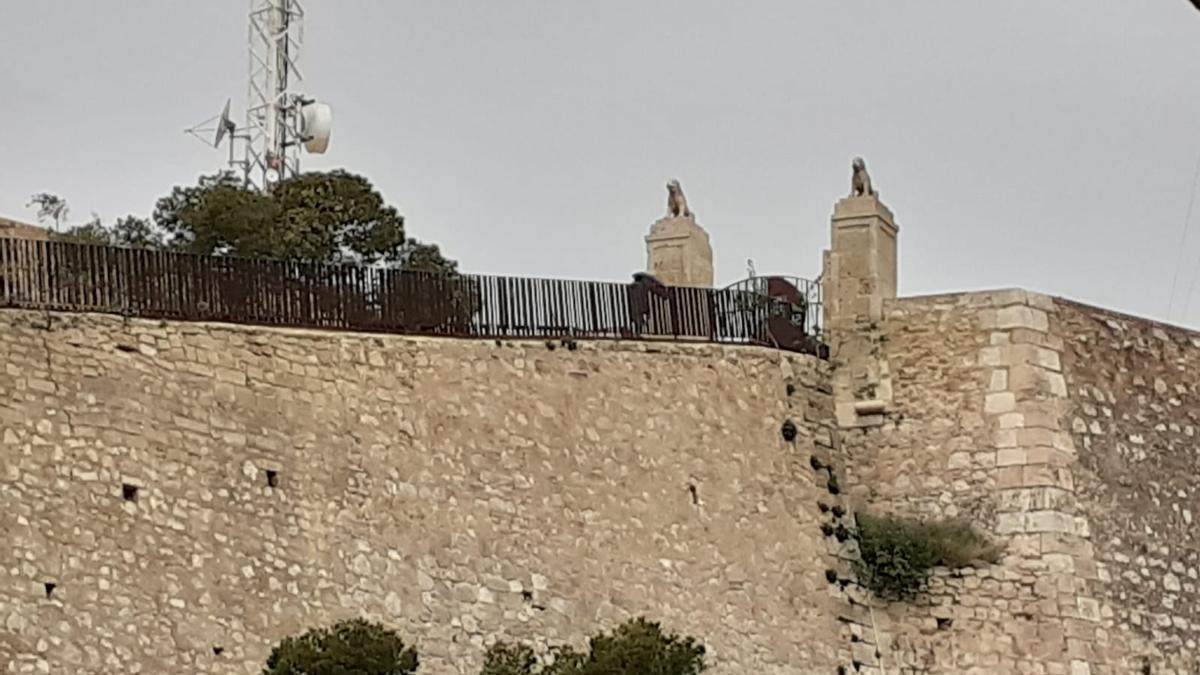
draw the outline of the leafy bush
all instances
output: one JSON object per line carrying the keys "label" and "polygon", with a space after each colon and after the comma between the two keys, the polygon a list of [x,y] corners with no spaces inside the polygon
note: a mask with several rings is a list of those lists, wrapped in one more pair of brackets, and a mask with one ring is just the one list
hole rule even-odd
{"label": "leafy bush", "polygon": [[540,663],[527,646],[498,643],[488,650],[481,675],[528,675],[532,673],[547,675],[698,675],[705,670],[705,648],[693,638],[663,633],[660,624],[639,617],[620,626],[610,634],[602,633],[590,638],[588,652],[580,652],[568,647],[561,647],[554,651],[551,663]]}
{"label": "leafy bush", "polygon": [[532,648],[522,644],[512,645],[500,642],[487,649],[481,675],[526,675],[538,671],[538,660]]}
{"label": "leafy bush", "polygon": [[337,623],[330,627],[313,629],[299,636],[288,637],[272,650],[262,675],[409,675],[417,670],[419,663],[417,653],[413,647],[407,646],[397,634],[381,625],[357,619]]}
{"label": "leafy bush", "polygon": [[935,565],[956,568],[966,567],[980,562],[995,563],[999,561],[1002,551],[1001,547],[989,541],[966,521],[954,519],[929,522],[924,525],[933,544],[936,557]]}
{"label": "leafy bush", "polygon": [[941,566],[960,568],[979,562],[997,562],[1002,549],[990,543],[968,523],[957,520],[925,522],[888,516],[858,515],[858,536],[860,556],[855,565],[859,581],[879,597],[886,600],[906,600],[915,597],[925,585],[934,567]]}

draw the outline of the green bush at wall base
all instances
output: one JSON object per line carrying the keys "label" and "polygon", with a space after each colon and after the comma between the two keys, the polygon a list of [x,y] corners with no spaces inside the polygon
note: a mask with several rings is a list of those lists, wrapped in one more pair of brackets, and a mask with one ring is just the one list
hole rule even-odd
{"label": "green bush at wall base", "polygon": [[543,675],[698,675],[705,670],[705,648],[693,638],[663,633],[659,624],[639,618],[623,624],[610,633],[602,633],[591,638],[587,652],[577,651],[568,647],[562,647],[552,652],[553,658],[547,663],[540,663],[528,646],[498,643],[488,650],[481,675],[530,675],[537,672]]}
{"label": "green bush at wall base", "polygon": [[409,675],[417,670],[419,661],[415,649],[406,645],[396,633],[379,624],[356,619],[339,622],[330,627],[315,628],[299,636],[288,637],[272,650],[262,675]]}

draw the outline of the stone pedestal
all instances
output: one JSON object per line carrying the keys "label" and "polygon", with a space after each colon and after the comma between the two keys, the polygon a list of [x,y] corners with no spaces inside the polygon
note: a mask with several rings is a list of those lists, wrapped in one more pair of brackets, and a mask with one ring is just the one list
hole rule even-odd
{"label": "stone pedestal", "polygon": [[824,260],[824,302],[827,337],[835,367],[835,394],[839,425],[844,426],[868,426],[881,423],[892,395],[886,360],[881,353],[880,342],[885,300],[897,297],[897,227],[892,212],[874,195],[843,198],[835,206],[832,218],[832,245]]}
{"label": "stone pedestal", "polygon": [[645,238],[647,250],[647,272],[668,286],[681,286],[711,288],[713,284],[713,255],[708,233],[690,216],[661,218],[652,225],[650,233]]}

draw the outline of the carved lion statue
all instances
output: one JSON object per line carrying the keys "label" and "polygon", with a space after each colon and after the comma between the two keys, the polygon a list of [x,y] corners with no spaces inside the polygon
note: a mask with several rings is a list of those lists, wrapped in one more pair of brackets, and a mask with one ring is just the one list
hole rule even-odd
{"label": "carved lion statue", "polygon": [[667,208],[667,217],[690,217],[694,215],[688,206],[686,198],[683,192],[679,181],[675,179],[671,179],[667,184],[668,193]]}
{"label": "carved lion statue", "polygon": [[852,164],[852,189],[850,195],[851,197],[862,196],[877,196],[878,194],[874,188],[863,158],[859,157],[854,157]]}

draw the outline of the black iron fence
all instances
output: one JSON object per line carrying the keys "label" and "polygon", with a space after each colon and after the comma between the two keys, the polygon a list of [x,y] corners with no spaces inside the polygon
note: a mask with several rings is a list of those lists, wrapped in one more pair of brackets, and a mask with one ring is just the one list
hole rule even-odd
{"label": "black iron fence", "polygon": [[[643,276],[628,284],[619,283],[412,272],[376,267],[226,257],[48,241],[0,238],[0,306],[49,310],[106,312],[138,317],[481,338],[602,338],[663,339],[763,345],[820,354],[819,291],[798,310],[795,303],[738,288],[723,289],[667,287]],[[780,331],[783,321],[794,330]]]}

